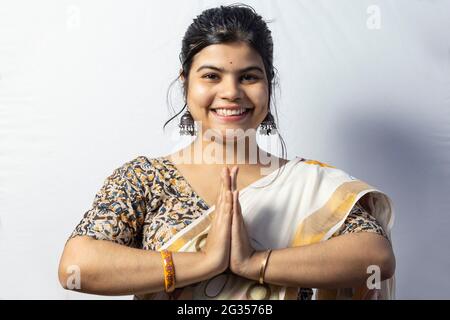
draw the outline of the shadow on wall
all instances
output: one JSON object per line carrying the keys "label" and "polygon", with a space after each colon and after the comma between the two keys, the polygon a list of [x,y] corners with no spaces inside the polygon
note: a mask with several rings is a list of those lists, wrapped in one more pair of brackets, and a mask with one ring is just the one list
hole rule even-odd
{"label": "shadow on wall", "polygon": [[[377,110],[376,106],[354,108],[363,112],[352,112],[352,116],[342,113],[343,117],[337,119],[334,128],[339,128],[334,137],[341,147],[345,163],[352,163],[351,174],[387,193],[392,199],[394,204],[395,220],[392,234],[397,263],[396,275],[397,281],[397,299],[441,298],[450,296],[450,278],[447,273],[450,268],[450,258],[448,254],[448,235],[450,204],[449,192],[450,188],[450,148],[443,148],[442,142],[431,133],[437,130],[430,125],[425,127],[423,121],[413,120],[406,114],[399,118],[388,118],[388,114],[369,114],[366,110]],[[448,136],[444,141],[450,142],[450,130]]]}

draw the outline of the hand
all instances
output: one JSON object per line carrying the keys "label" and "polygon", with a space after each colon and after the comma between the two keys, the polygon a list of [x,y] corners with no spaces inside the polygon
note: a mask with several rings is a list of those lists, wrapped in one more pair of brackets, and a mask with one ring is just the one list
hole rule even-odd
{"label": "hand", "polygon": [[230,175],[228,166],[221,171],[221,181],[218,196],[215,207],[215,215],[211,223],[211,226],[206,240],[205,249],[205,261],[210,264],[214,274],[218,274],[224,272],[229,266],[230,256],[231,234],[232,210],[232,197]]}
{"label": "hand", "polygon": [[237,189],[237,181],[238,167],[234,166],[231,171],[231,188],[233,192],[232,224],[231,229],[231,241],[230,264],[230,268],[232,272],[240,276],[249,277],[250,274],[254,274],[254,270],[255,261],[254,256],[255,250],[251,245],[245,225],[239,200],[239,192]]}

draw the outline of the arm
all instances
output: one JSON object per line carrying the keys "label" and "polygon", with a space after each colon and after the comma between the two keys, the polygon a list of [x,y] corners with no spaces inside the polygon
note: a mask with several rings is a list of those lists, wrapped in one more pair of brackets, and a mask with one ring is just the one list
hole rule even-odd
{"label": "arm", "polygon": [[[381,281],[393,276],[395,269],[395,258],[389,241],[384,237],[377,234],[366,232],[351,233],[332,238],[326,241],[304,246],[273,250],[268,260],[264,276],[265,282],[277,285],[295,287],[326,288],[332,288],[353,287],[363,285],[371,274],[367,273],[367,266],[372,265],[379,265],[381,274]],[[264,255],[263,250],[254,253],[247,267],[241,276],[258,281],[260,268]]]}
{"label": "arm", "polygon": [[[153,194],[151,190],[144,190],[152,186],[151,181],[144,185],[137,171],[150,177],[154,176],[153,167],[143,163],[140,157],[115,170],[105,181],[102,187],[96,195],[91,209],[87,211],[67,242],[62,255],[58,272],[59,281],[64,288],[71,288],[76,277],[75,270],[70,266],[78,266],[80,273],[80,292],[109,295],[121,295],[150,293],[164,290],[163,262],[159,252],[138,249],[138,236],[142,231],[145,216],[157,207],[148,207],[145,203],[153,203],[157,206],[158,202],[146,198],[146,194]],[[208,278],[212,269],[201,261],[203,253],[172,253],[173,260],[176,272],[176,286],[182,286]]]}
{"label": "arm", "polygon": [[[265,272],[265,282],[281,286],[294,287],[325,288],[329,289],[338,288],[358,287],[364,285],[372,273],[367,273],[368,266],[375,265],[380,267],[380,281],[393,277],[395,269],[395,259],[390,242],[374,218],[367,214],[363,214],[360,206],[354,206],[340,230],[332,238],[325,241],[308,245],[273,250],[267,262]],[[253,280],[258,281],[261,265],[265,256],[265,251],[255,252],[250,242],[246,228],[239,200],[239,192],[236,188],[237,170],[232,170],[232,177],[234,196],[232,230],[232,239],[230,267],[233,272],[243,277]]]}
{"label": "arm", "polygon": [[[120,168],[107,178],[102,188],[97,194],[92,208],[88,210],[72,234],[64,249],[59,268],[58,274],[61,285],[65,288],[70,287],[74,277],[72,265],[79,266],[82,292],[109,295],[143,294],[164,291],[163,263],[160,252],[139,249],[137,240],[143,231],[143,223],[147,208],[144,203],[156,203],[145,198],[145,194],[153,194],[140,189],[142,184],[130,164],[139,165],[133,162]],[[223,182],[228,173],[225,169],[222,173],[221,188],[222,192],[218,198],[216,205],[216,214],[211,224],[204,252],[173,252],[172,256],[176,275],[175,287],[182,287],[211,278],[227,269],[229,261],[232,199],[230,187],[223,188]],[[134,190],[140,190],[137,194]]]}
{"label": "arm", "polygon": [[[67,273],[68,267],[76,264],[80,269],[81,288],[80,292],[103,295],[120,295],[139,294],[164,291],[164,283],[162,259],[159,252],[132,248],[109,241],[93,239],[85,236],[78,236],[68,241],[65,248],[60,262],[58,274],[61,285],[66,289],[68,280],[71,273]],[[205,263],[204,252],[173,252],[173,261],[176,272],[176,287],[181,287],[207,279],[214,276],[214,267]]]}

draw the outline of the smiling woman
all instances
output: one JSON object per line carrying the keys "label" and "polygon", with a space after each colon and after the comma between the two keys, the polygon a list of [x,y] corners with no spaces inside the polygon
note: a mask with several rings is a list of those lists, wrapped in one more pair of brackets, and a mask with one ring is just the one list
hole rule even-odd
{"label": "smiling woman", "polygon": [[205,10],[190,25],[184,37],[180,56],[182,67],[178,78],[183,84],[186,110],[180,122],[180,134],[198,135],[189,146],[171,155],[152,158],[140,156],[117,168],[105,181],[93,203],[67,241],[60,264],[59,277],[63,288],[73,288],[68,283],[68,270],[75,265],[81,270],[81,292],[112,295],[134,294],[136,299],[343,299],[394,298],[395,257],[392,250],[390,231],[393,219],[392,202],[383,192],[337,168],[319,161],[296,157],[290,160],[262,151],[256,142],[257,127],[263,135],[278,133],[271,107],[274,86],[273,47],[271,34],[264,20],[250,6],[232,5]]}
{"label": "smiling woman", "polygon": [[[228,44],[216,44],[208,46],[195,55],[191,68],[196,71],[189,74],[187,97],[187,104],[194,119],[202,124],[203,130],[213,129],[219,129],[224,137],[226,129],[239,128],[245,130],[257,127],[264,119],[268,112],[268,83],[262,58],[256,51],[244,42],[233,42]],[[181,79],[186,81],[182,74]]]}

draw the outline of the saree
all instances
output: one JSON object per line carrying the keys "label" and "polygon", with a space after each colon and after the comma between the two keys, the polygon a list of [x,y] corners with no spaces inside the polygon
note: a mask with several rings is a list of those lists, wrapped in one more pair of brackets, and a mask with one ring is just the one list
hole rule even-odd
{"label": "saree", "polygon": [[[240,191],[239,198],[246,227],[253,248],[258,251],[308,245],[327,240],[341,227],[352,208],[357,202],[374,217],[383,228],[391,242],[391,230],[394,218],[392,201],[385,193],[333,166],[314,160],[307,160],[296,156],[283,166],[246,187]],[[228,270],[212,278],[176,290],[171,293],[161,292],[138,295],[134,299],[160,299],[207,300],[211,299],[224,300],[259,300],[263,299],[278,300],[296,300],[300,287],[285,287],[266,283],[262,285],[255,281],[235,275]],[[215,212],[213,205],[190,224],[173,235],[159,250],[166,249],[175,252],[194,252],[202,250]],[[395,277],[377,283],[374,289],[366,285],[356,288],[320,289],[311,288],[313,292],[312,299],[395,299]],[[272,178],[278,172],[279,176],[272,182]]]}

